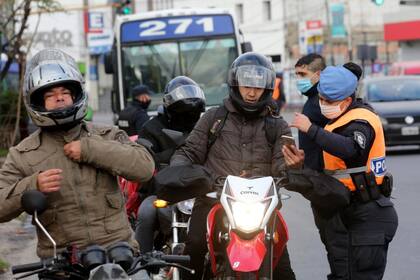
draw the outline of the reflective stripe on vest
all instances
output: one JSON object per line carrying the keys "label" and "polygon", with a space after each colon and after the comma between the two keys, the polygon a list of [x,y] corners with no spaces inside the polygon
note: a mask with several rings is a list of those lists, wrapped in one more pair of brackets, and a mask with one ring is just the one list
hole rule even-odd
{"label": "reflective stripe on vest", "polygon": [[368,159],[365,166],[353,168],[348,168],[343,160],[324,151],[323,154],[325,169],[325,173],[331,175],[339,180],[344,184],[352,191],[356,189],[349,174],[358,173],[365,171],[368,173],[373,171],[378,185],[382,184],[383,178],[386,171],[385,160],[385,141],[381,122],[378,116],[374,113],[367,109],[361,108],[357,108],[349,111],[333,123],[331,124],[327,124],[324,129],[327,131],[332,132],[336,129],[344,126],[352,121],[359,119],[360,120],[366,120],[373,128],[375,132],[375,138],[369,153]]}
{"label": "reflective stripe on vest", "polygon": [[280,78],[276,78],[275,80],[275,84],[274,89],[272,94],[272,98],[275,100],[279,100],[280,98],[280,87],[279,87],[281,79]]}

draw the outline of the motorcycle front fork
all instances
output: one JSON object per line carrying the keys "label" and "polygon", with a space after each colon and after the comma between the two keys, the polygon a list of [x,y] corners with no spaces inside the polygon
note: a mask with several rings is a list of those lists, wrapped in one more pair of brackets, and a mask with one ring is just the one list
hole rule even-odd
{"label": "motorcycle front fork", "polygon": [[[184,249],[184,242],[180,243],[179,240],[179,229],[184,228],[186,233],[188,229],[188,222],[178,222],[178,219],[177,210],[175,206],[173,210],[172,208],[172,243],[171,250],[172,254],[182,254]],[[180,273],[178,268],[173,268],[173,272],[172,277],[173,280],[180,280]]]}

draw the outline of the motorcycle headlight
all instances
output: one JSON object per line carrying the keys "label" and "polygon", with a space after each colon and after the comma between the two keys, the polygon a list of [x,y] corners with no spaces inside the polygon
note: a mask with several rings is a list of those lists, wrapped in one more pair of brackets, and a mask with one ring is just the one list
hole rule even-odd
{"label": "motorcycle headlight", "polygon": [[195,199],[190,199],[188,200],[182,201],[177,203],[177,207],[179,211],[187,215],[191,215],[194,204]]}
{"label": "motorcycle headlight", "polygon": [[246,203],[238,201],[231,200],[231,205],[232,213],[235,224],[237,228],[245,233],[250,233],[258,230],[264,218],[267,207],[269,202],[258,202]]}

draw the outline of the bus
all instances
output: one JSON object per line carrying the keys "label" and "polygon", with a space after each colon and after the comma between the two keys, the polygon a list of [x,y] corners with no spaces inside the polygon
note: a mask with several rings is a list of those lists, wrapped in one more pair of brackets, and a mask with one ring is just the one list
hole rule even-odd
{"label": "bus", "polygon": [[226,81],[229,68],[234,59],[241,53],[253,50],[249,42],[240,42],[240,37],[233,18],[230,12],[217,9],[181,9],[179,10],[164,10],[121,16],[117,16],[114,28],[115,40],[111,52],[105,56],[105,72],[113,75],[112,108],[114,113],[118,114],[131,101],[130,90],[135,86],[141,84],[147,85],[151,90],[151,104],[148,111],[155,115],[162,102],[165,85],[173,78],[180,75],[188,76],[198,83],[202,88],[206,96],[206,102],[208,107],[221,104],[223,99],[228,93],[228,87]]}

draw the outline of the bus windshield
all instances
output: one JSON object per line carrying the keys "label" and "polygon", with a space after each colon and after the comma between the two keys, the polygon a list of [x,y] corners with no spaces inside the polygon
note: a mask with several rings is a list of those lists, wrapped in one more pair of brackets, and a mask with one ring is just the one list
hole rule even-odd
{"label": "bus windshield", "polygon": [[220,104],[229,91],[226,82],[228,71],[231,64],[238,54],[235,38],[230,37],[228,38],[216,38],[200,40],[152,43],[151,44],[122,46],[122,73],[125,101],[131,101],[130,89],[137,85],[142,84],[148,85],[152,92],[152,102],[149,110],[156,110],[157,106],[162,104],[163,92],[167,83],[174,77],[180,75],[188,76],[198,83],[205,93],[207,106]]}

